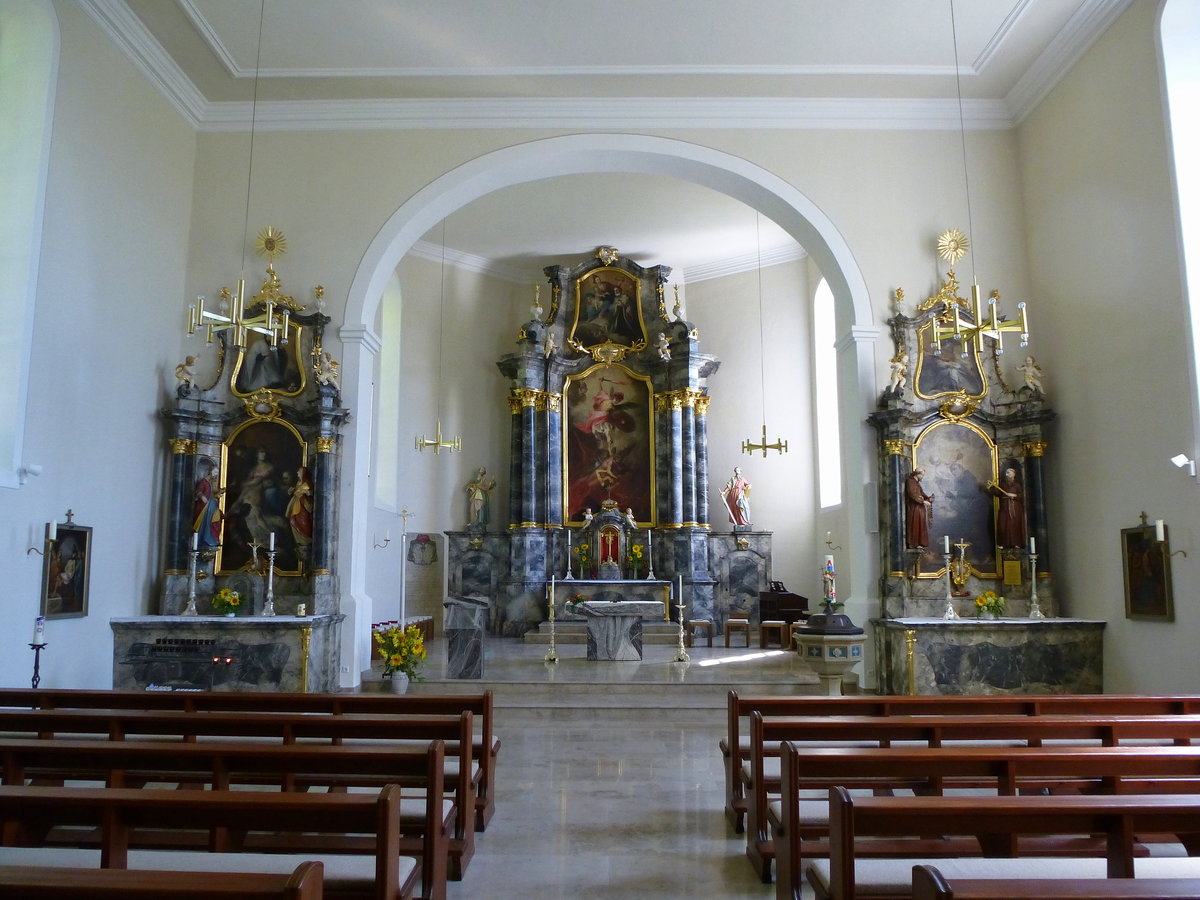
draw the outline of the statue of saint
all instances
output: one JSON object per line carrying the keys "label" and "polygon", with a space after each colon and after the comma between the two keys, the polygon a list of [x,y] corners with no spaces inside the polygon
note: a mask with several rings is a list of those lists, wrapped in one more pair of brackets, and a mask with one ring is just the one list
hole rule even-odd
{"label": "statue of saint", "polygon": [[468,525],[487,525],[489,521],[490,493],[495,486],[496,482],[494,478],[487,475],[485,467],[480,466],[476,475],[468,484],[465,489],[468,497]]}
{"label": "statue of saint", "polygon": [[985,491],[999,499],[996,523],[996,537],[997,545],[1002,548],[1024,548],[1029,543],[1025,517],[1023,488],[1017,478],[1016,469],[1008,467],[1000,484],[990,483],[985,486]]}
{"label": "statue of saint", "polygon": [[923,549],[929,546],[929,527],[934,496],[925,494],[920,479],[924,472],[923,468],[916,468],[907,478],[905,488],[906,526],[906,546],[911,549]]}
{"label": "statue of saint", "polygon": [[735,467],[733,475],[722,489],[721,493],[726,506],[730,522],[736,525],[749,526],[751,523],[749,497],[752,485],[744,478],[740,467]]}

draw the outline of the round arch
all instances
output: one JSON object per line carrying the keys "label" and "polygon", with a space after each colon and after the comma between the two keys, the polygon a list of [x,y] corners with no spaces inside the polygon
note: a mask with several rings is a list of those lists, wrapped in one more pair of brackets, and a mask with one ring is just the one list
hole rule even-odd
{"label": "round arch", "polygon": [[[792,184],[746,159],[679,139],[627,134],[577,134],[529,141],[490,152],[446,172],[404,202],[381,228],[362,257],[349,289],[343,329],[343,390],[362,409],[370,406],[374,357],[380,345],[371,328],[387,282],[406,253],[433,226],[472,201],[503,188],[553,177],[593,173],[619,173],[661,175],[689,181],[730,196],[768,217],[795,238],[817,264],[833,293],[842,340],[838,342],[843,472],[844,484],[873,480],[874,464],[866,459],[869,437],[863,422],[874,387],[874,348],[882,329],[875,325],[866,283],[843,236],[822,210]],[[343,567],[343,608],[350,626],[343,633],[342,659],[369,660],[369,614],[354,616],[354,610],[371,608],[365,589],[366,550],[356,535],[364,534],[370,501],[367,472],[372,423],[366,415],[353,418],[342,453],[349,491],[339,515],[339,554]],[[864,602],[871,579],[870,552],[855,554],[842,569],[852,588],[859,584]],[[871,532],[862,503],[846,505],[847,526],[853,535]]]}

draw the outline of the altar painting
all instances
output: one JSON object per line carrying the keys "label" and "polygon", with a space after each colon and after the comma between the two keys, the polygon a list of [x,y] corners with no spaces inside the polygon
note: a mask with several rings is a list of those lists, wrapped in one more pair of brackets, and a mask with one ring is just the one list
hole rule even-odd
{"label": "altar painting", "polygon": [[564,432],[564,504],[569,525],[582,524],[585,509],[598,513],[607,499],[613,501],[621,511],[631,509],[638,522],[653,522],[653,427],[652,392],[649,379],[618,365],[598,365],[577,376],[568,377],[565,391]]}
{"label": "altar painting", "polygon": [[994,502],[984,488],[997,480],[997,449],[989,436],[978,427],[968,422],[944,420],[931,425],[918,436],[913,448],[913,468],[924,468],[923,489],[934,498],[929,526],[930,544],[918,561],[918,576],[937,577],[945,572],[943,555],[944,537],[949,536],[952,552],[958,556],[954,545],[963,540],[971,545],[966,549],[966,559],[979,577],[998,578],[994,533]]}
{"label": "altar painting", "polygon": [[236,396],[246,396],[265,389],[291,396],[299,395],[304,389],[307,381],[305,368],[301,361],[302,327],[293,320],[289,323],[287,343],[280,341],[274,348],[266,336],[252,331],[247,334],[245,347],[238,349],[231,383],[232,393]]}
{"label": "altar painting", "polygon": [[645,331],[641,316],[640,281],[623,270],[616,268],[599,268],[576,280],[576,313],[570,339],[583,347],[592,347],[609,342],[623,346],[630,347],[645,341]]}
{"label": "altar painting", "polygon": [[307,464],[307,446],[298,432],[288,424],[276,421],[251,421],[233,432],[225,443],[222,467],[224,537],[218,561],[221,574],[228,574],[254,565],[254,544],[258,549],[258,562],[264,561],[271,534],[275,534],[276,570],[282,574],[300,574],[300,563],[312,549],[312,484]]}
{"label": "altar painting", "polygon": [[968,397],[981,398],[987,393],[987,384],[978,353],[973,341],[961,341],[950,338],[943,339],[935,349],[933,341],[933,322],[918,329],[917,339],[919,344],[917,367],[914,382],[915,394],[924,399],[933,399],[943,395],[964,392]]}

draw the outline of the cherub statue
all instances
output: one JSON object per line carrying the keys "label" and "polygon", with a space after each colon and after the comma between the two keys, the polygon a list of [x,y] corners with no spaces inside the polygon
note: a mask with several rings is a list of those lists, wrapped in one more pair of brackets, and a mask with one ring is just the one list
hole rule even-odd
{"label": "cherub statue", "polygon": [[190,355],[185,358],[184,362],[176,366],[175,371],[175,376],[188,390],[192,387],[195,377],[195,373],[193,367],[197,361],[195,356]]}
{"label": "cherub statue", "polygon": [[660,332],[657,339],[658,345],[658,352],[661,358],[665,361],[671,360],[671,352],[669,344],[669,338],[665,332]]}
{"label": "cherub statue", "polygon": [[627,508],[624,518],[630,527],[636,529],[637,525],[636,519],[633,514],[631,508]]}
{"label": "cherub statue", "polygon": [[907,381],[909,357],[906,351],[902,347],[897,354],[890,361],[890,381],[889,388],[891,392],[898,393],[903,389]]}
{"label": "cherub statue", "polygon": [[544,355],[547,359],[554,354],[559,349],[553,333],[548,331],[545,338],[544,345]]}
{"label": "cherub statue", "polygon": [[593,515],[590,508],[586,508],[584,512],[583,521],[585,526],[590,525],[593,519]]}
{"label": "cherub statue", "polygon": [[320,360],[317,365],[315,376],[318,383],[324,385],[331,385],[336,388],[340,388],[340,364],[334,360],[329,352],[323,350]]}
{"label": "cherub statue", "polygon": [[1044,391],[1041,379],[1044,373],[1042,369],[1032,355],[1025,357],[1024,362],[1015,368],[1022,373],[1026,387],[1033,393],[1037,395],[1043,395]]}

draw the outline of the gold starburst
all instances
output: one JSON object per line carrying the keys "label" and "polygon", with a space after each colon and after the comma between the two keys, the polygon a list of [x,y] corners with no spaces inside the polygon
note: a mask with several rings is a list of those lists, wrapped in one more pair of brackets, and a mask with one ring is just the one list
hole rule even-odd
{"label": "gold starburst", "polygon": [[958,229],[951,229],[940,234],[937,239],[937,253],[952,266],[962,258],[966,256],[969,249],[969,243],[966,235]]}
{"label": "gold starburst", "polygon": [[271,262],[285,254],[287,247],[287,239],[283,233],[272,226],[266,226],[255,238],[255,249],[257,254],[266,258]]}

